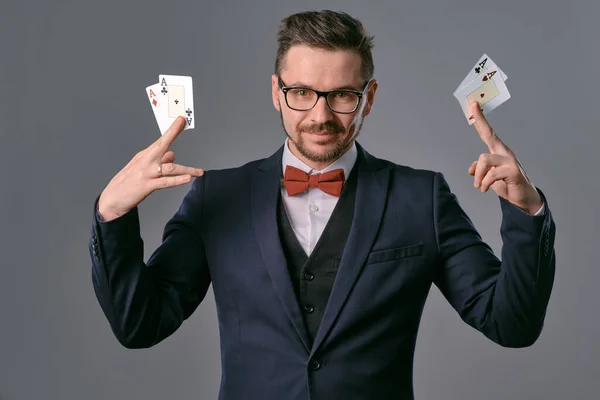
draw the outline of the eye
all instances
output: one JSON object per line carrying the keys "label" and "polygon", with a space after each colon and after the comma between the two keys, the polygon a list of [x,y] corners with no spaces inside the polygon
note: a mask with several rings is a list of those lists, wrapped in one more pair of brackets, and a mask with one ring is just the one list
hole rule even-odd
{"label": "eye", "polygon": [[308,95],[309,93],[307,90],[303,89],[295,89],[291,91],[294,96],[298,96],[300,97]]}

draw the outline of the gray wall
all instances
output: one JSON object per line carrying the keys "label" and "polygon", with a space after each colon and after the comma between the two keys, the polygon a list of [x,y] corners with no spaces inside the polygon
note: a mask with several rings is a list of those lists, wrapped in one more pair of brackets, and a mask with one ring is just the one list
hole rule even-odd
{"label": "gray wall", "polygon": [[[463,323],[434,286],[425,308],[416,350],[414,386],[418,399],[591,399],[598,385],[600,336],[597,253],[599,217],[597,212],[599,127],[597,21],[600,10],[598,0],[554,2],[540,0],[470,1],[339,1],[244,1],[135,1],[0,0],[0,165],[1,169],[0,400],[34,399],[216,399],[220,377],[217,321],[212,290],[193,316],[171,338],[149,350],[127,350],[116,342],[95,298],[90,277],[91,262],[87,245],[91,228],[93,199],[133,155],[160,135],[143,88],[158,81],[158,73],[194,76],[197,129],[184,132],[173,145],[180,163],[209,169],[234,166],[272,154],[285,139],[269,93],[279,19],[290,13],[311,8],[343,9],[361,19],[376,38],[375,65],[380,86],[373,111],[362,131],[360,141],[372,154],[403,164],[442,171],[486,241],[500,254],[500,205],[494,193],[483,194],[474,189],[466,168],[486,149],[473,127],[467,126],[452,92],[481,54],[487,52],[507,74],[512,98],[488,117],[500,136],[515,152],[534,181],[546,193],[556,220],[557,276],[543,334],[533,347],[517,350],[500,348]],[[140,207],[146,259],[159,244],[164,224],[176,210],[190,185],[154,193]]]}

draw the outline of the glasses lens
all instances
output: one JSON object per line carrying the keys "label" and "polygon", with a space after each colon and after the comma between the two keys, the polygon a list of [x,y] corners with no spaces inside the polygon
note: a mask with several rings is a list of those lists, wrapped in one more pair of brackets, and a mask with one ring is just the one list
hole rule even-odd
{"label": "glasses lens", "polygon": [[299,88],[289,90],[286,95],[289,107],[299,110],[308,110],[312,108],[316,103],[317,99],[317,94],[313,91],[309,89],[303,89]]}
{"label": "glasses lens", "polygon": [[358,103],[359,99],[358,95],[355,93],[344,91],[337,91],[329,94],[327,99],[330,106],[332,110],[342,113],[347,112],[352,112],[356,107]]}

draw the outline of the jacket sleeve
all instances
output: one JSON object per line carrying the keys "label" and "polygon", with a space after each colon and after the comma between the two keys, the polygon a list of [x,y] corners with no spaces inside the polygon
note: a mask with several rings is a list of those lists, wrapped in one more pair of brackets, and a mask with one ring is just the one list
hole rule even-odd
{"label": "jacket sleeve", "polygon": [[198,230],[202,214],[202,201],[204,185],[204,176],[195,179],[190,190],[186,195],[179,209],[166,225],[163,232],[162,243],[153,253],[146,264],[143,259],[144,250],[137,207],[117,219],[105,222],[101,221],[95,213],[99,196],[95,199],[93,223],[89,247],[92,262],[92,281],[95,294],[116,338],[125,348],[148,348],[160,342],[172,334],[193,312],[204,298],[210,284],[210,277],[203,243]]}
{"label": "jacket sleeve", "polygon": [[440,259],[435,284],[464,321],[493,341],[504,347],[524,347],[532,345],[538,338],[542,330],[555,275],[555,255],[554,250],[555,226],[545,195],[537,188],[545,205],[544,213],[532,216],[499,196],[502,214],[501,233],[502,243],[501,262],[494,254],[490,247],[483,241],[447,184],[442,174],[436,172],[433,188],[434,219]]}

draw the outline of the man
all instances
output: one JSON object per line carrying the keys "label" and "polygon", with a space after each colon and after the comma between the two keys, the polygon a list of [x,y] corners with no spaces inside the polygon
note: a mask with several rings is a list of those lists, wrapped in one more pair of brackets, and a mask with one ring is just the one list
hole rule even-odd
{"label": "man", "polygon": [[[555,261],[553,247],[555,227],[543,193],[533,186],[511,150],[498,138],[474,102],[477,132],[489,148],[467,170],[483,193],[491,188],[501,198],[503,251],[501,262],[480,237],[440,173],[409,168],[373,156],[354,140],[373,105],[378,83],[373,78],[372,37],[367,36],[360,22],[346,14],[325,11],[299,13],[283,20],[279,32],[279,49],[272,81],[273,104],[279,112],[287,138],[277,153],[236,168],[208,171],[174,164],[175,155],[169,148],[185,124],[180,117],[162,137],[138,154],[115,176],[97,199],[90,246],[94,291],[118,341],[127,348],[148,348],[167,338],[194,312],[212,283],[216,301],[221,338],[222,372],[220,399],[413,399],[412,364],[417,331],[423,306],[433,282],[466,323],[503,347],[524,347],[534,344],[541,332],[554,278]],[[187,183],[195,178],[178,211],[165,226],[162,244],[144,264],[137,205],[153,191]]]}

